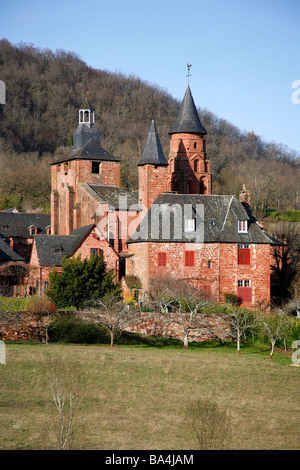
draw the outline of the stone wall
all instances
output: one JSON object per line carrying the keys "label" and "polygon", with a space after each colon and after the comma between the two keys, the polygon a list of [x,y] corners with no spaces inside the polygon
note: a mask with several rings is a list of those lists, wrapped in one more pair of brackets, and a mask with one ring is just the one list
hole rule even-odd
{"label": "stone wall", "polygon": [[[38,323],[37,319],[33,316],[24,312],[0,312],[0,340],[7,340],[30,341],[44,341],[45,337],[45,331]],[[177,322],[173,321],[171,317],[164,317],[156,313],[150,312],[140,312],[134,322],[130,322],[125,328],[126,331],[148,335],[152,335],[176,338],[182,340],[183,336],[181,327]],[[197,328],[191,330],[189,338],[190,341],[205,341],[218,340],[225,341],[231,339],[231,329],[225,315],[219,314],[211,314],[201,316]],[[88,311],[81,311],[74,313],[74,316],[93,322],[99,318],[99,314]],[[51,320],[46,315],[43,319],[44,326]]]}
{"label": "stone wall", "polygon": [[[40,342],[44,341],[45,337],[45,331],[34,316],[29,314],[25,312],[0,312],[0,340],[5,340],[10,341],[14,340],[19,341],[35,341]],[[42,324],[45,325],[49,322],[49,317],[42,317]]]}

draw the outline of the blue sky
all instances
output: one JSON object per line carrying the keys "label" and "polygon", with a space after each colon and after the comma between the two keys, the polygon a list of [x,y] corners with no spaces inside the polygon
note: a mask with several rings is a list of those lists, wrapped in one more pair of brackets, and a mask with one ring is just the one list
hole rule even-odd
{"label": "blue sky", "polygon": [[0,37],[5,38],[14,44],[21,42],[32,43],[35,47],[76,52],[83,61],[93,68],[137,76],[147,82],[160,86],[178,100],[182,100],[187,84],[187,62],[192,63],[190,84],[196,105],[209,110],[245,131],[253,131],[267,141],[281,143],[300,153],[300,104],[292,103],[292,93],[299,90],[291,87],[293,82],[300,79],[300,1],[295,0],[152,0],[148,2],[133,0],[122,1],[82,0],[0,0]]}

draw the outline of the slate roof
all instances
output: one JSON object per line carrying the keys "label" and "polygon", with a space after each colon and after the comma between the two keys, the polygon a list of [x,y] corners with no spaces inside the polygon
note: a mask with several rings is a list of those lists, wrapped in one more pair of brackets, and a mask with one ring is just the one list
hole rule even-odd
{"label": "slate roof", "polygon": [[12,261],[25,261],[25,259],[18,254],[9,247],[4,238],[0,238],[0,263],[2,263]]}
{"label": "slate roof", "polygon": [[191,91],[189,86],[188,86],[180,108],[179,113],[177,119],[169,133],[170,134],[183,133],[208,134],[201,122],[197,111]]}
{"label": "slate roof", "polygon": [[120,162],[120,159],[112,155],[108,152],[97,142],[92,139],[90,139],[82,148],[78,149],[74,149],[65,156],[51,163],[51,165],[69,161],[76,160],[81,159],[79,160],[102,161],[111,161]]}
{"label": "slate roof", "polygon": [[147,164],[163,166],[168,166],[168,164],[163,151],[159,137],[157,131],[154,120],[152,120],[146,143],[142,155],[138,164],[138,166],[146,165]]}
{"label": "slate roof", "polygon": [[0,212],[0,234],[4,237],[22,237],[26,238],[31,236],[30,234],[29,227],[33,226],[37,227],[37,234],[46,234],[47,232],[46,228],[51,224],[51,218],[50,214],[40,213],[24,213],[4,212]]}
{"label": "slate roof", "polygon": [[39,235],[35,236],[35,241],[39,263],[42,266],[60,266],[62,259],[66,256],[71,256],[76,250],[88,235],[95,225],[91,224],[77,229],[76,229],[69,235]]}
{"label": "slate roof", "polygon": [[100,145],[101,143],[100,132],[96,125],[93,123],[84,122],[86,123],[80,123],[77,127],[73,135],[73,148],[75,149],[79,149],[81,148],[91,139]]}
{"label": "slate roof", "polygon": [[[123,203],[127,202],[126,206],[127,210],[143,210],[138,204],[138,196],[136,192],[134,192],[123,190],[114,186],[98,185],[93,185],[86,183],[80,183],[83,188],[100,204],[110,204],[111,209],[120,210],[125,210]],[[134,206],[134,208],[131,207]]]}
{"label": "slate roof", "polygon": [[[253,244],[273,244],[274,242],[267,234],[262,231],[255,221],[248,214],[244,207],[235,196],[227,195],[185,195],[170,193],[163,193],[157,197],[134,234],[130,237],[127,243],[131,243],[151,241],[158,242],[178,242],[189,243],[197,241],[201,243],[230,243]],[[194,218],[196,222],[195,232],[185,232],[185,218],[189,219]],[[248,233],[238,233],[238,220],[248,220]]]}

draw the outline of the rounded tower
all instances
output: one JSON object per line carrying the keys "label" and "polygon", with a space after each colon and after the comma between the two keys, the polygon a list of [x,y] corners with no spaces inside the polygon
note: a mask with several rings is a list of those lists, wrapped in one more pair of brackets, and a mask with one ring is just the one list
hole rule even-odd
{"label": "rounded tower", "polygon": [[189,85],[188,86],[183,99],[177,119],[169,133],[171,135],[170,146],[170,154],[168,164],[168,187],[169,191],[176,191],[182,194],[212,194],[212,176],[210,172],[210,163],[207,159],[206,150],[206,131],[200,120],[193,98]]}

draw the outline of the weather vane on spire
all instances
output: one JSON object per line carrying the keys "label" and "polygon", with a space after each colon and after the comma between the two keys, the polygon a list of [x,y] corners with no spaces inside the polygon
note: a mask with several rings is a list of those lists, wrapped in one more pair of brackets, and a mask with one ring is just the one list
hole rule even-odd
{"label": "weather vane on spire", "polygon": [[190,69],[192,65],[188,62],[187,64],[188,74],[186,75],[188,79],[188,86],[189,84],[189,79],[191,75],[190,70]]}

